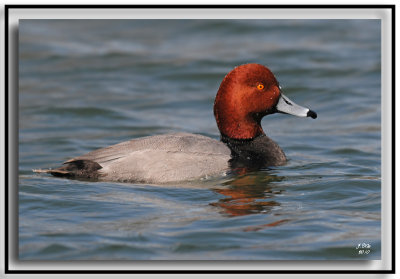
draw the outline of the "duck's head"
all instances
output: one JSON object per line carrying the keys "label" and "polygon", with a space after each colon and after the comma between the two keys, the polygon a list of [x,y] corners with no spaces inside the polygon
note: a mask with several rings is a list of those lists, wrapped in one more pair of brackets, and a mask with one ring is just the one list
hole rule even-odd
{"label": "duck's head", "polygon": [[266,115],[278,112],[303,117],[310,117],[315,119],[317,115],[314,111],[297,105],[282,94],[279,84],[274,75],[267,67],[259,64],[246,64],[237,67],[226,75],[221,84],[215,99],[214,108],[214,113],[219,130],[225,136],[235,139],[252,139],[264,133],[260,123],[262,118]]}

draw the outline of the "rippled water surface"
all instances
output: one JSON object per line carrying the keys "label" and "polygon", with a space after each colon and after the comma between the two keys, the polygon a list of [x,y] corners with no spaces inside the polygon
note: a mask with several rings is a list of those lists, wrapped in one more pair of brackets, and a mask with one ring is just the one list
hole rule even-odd
{"label": "rippled water surface", "polygon": [[[21,20],[19,31],[19,258],[56,260],[87,259],[141,260],[154,259],[289,260],[326,259],[381,259],[381,158],[380,21],[374,20]],[[265,117],[262,122],[266,134],[279,143],[290,160],[287,165],[241,175],[230,175],[168,186],[69,180],[31,173],[31,169],[55,167],[67,159],[101,147],[138,137],[181,131],[204,134],[218,140],[219,134],[212,111],[213,101],[221,80],[234,66],[250,62],[267,65],[275,74],[287,96],[297,103],[309,107],[319,113],[316,120],[278,114]],[[362,242],[371,246],[361,255],[356,246]]]}

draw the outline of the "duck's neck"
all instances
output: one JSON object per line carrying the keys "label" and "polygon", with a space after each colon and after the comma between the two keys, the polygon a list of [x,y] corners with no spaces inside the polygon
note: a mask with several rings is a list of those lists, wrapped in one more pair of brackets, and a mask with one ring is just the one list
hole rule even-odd
{"label": "duck's neck", "polygon": [[244,145],[253,141],[255,138],[260,137],[267,136],[264,134],[260,135],[256,137],[250,138],[242,138],[244,139],[238,138],[233,138],[229,136],[222,133],[220,135],[220,139],[221,141],[229,146],[232,145],[237,146]]}
{"label": "duck's neck", "polygon": [[262,116],[257,114],[253,115],[240,115],[240,113],[236,112],[229,113],[229,111],[216,111],[215,114],[216,121],[221,134],[232,139],[243,140],[249,140],[265,134],[261,126],[261,122]]}

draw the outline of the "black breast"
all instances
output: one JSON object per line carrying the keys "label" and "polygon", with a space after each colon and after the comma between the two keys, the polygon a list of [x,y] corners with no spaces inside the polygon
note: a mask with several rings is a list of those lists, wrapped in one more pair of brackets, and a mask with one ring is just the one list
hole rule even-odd
{"label": "black breast", "polygon": [[231,166],[233,169],[238,168],[244,168],[257,169],[271,166],[275,166],[282,165],[286,163],[286,157],[284,153],[278,144],[265,135],[261,135],[256,137],[252,139],[248,139],[242,140],[234,139],[221,135],[221,141],[225,143],[230,148],[231,152],[232,159],[230,161]]}

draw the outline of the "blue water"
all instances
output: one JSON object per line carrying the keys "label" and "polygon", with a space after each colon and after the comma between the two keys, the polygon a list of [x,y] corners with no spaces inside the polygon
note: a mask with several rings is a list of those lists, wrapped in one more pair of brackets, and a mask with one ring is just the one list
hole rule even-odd
{"label": "blue water", "polygon": [[[316,260],[333,259],[368,260],[381,258],[381,87],[380,20],[21,20],[19,26],[19,259],[72,260],[102,259],[157,260],[196,259],[219,260]],[[252,62],[266,65],[274,72],[285,94],[296,103],[309,107],[319,114],[315,120],[277,114],[265,117],[262,122],[264,131],[282,147],[289,159],[288,165],[236,176],[232,175],[168,186],[70,180],[32,173],[32,169],[55,167],[70,158],[104,146],[139,137],[181,131],[203,134],[218,139],[219,134],[212,112],[214,97],[225,74],[238,65]],[[370,245],[364,249],[356,249],[358,244]]]}

